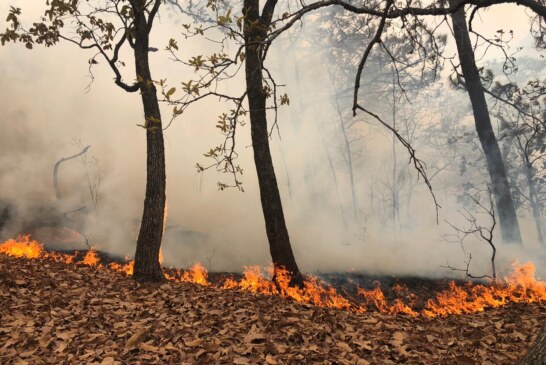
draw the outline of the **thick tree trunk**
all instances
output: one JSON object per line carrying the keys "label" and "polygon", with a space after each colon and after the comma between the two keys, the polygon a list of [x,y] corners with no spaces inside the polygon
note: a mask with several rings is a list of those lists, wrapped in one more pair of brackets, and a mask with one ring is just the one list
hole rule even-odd
{"label": "thick tree trunk", "polygon": [[542,328],[535,341],[524,357],[520,359],[517,363],[517,365],[546,365],[546,323]]}
{"label": "thick tree trunk", "polygon": [[285,221],[282,204],[270,151],[268,129],[266,113],[266,97],[263,87],[263,79],[261,59],[261,53],[262,47],[257,43],[265,38],[268,25],[270,24],[273,9],[267,9],[272,13],[264,14],[265,24],[260,15],[259,0],[245,0],[243,12],[245,16],[244,30],[245,34],[245,70],[250,113],[251,134],[254,157],[258,178],[262,208],[266,226],[266,230],[275,271],[274,281],[279,268],[285,268],[293,276],[290,285],[303,285],[303,279],[293,254]]}
{"label": "thick tree trunk", "polygon": [[137,78],[140,83],[140,89],[144,110],[147,145],[147,180],[143,214],[136,247],[134,271],[133,278],[140,282],[156,282],[165,280],[159,261],[159,254],[163,232],[164,211],[166,198],[165,191],[166,187],[165,156],[163,134],[160,111],[156,88],[152,80],[148,57],[149,33],[144,11],[139,11],[135,20],[135,40],[134,53]]}
{"label": "thick tree trunk", "polygon": [[505,242],[516,243],[521,243],[520,230],[511,194],[505,167],[497,140],[492,127],[488,109],[473,51],[466,22],[464,9],[462,8],[451,15],[453,23],[453,29],[456,42],[462,71],[472,106],[476,128],[486,159],[488,171],[490,177],[501,229],[502,237]]}

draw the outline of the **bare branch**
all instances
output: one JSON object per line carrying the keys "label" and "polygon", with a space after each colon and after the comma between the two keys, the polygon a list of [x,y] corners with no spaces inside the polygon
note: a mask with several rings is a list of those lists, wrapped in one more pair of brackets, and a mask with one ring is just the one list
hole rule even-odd
{"label": "bare branch", "polygon": [[361,78],[363,69],[367,59],[373,47],[376,43],[380,43],[382,34],[384,29],[387,15],[390,7],[393,3],[393,0],[387,0],[384,12],[382,16],[376,32],[374,36],[368,45],[362,57],[357,70],[355,81],[354,93],[353,104],[353,116],[356,116],[356,111],[358,103],[358,93],[360,86]]}

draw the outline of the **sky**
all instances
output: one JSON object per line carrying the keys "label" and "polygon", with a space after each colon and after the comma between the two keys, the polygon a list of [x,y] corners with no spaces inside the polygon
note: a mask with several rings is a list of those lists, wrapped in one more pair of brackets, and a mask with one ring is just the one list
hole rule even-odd
{"label": "sky", "polygon": [[[14,232],[40,208],[47,210],[56,201],[51,180],[55,161],[80,151],[73,140],[80,140],[82,146],[91,145],[90,155],[96,158],[102,172],[100,211],[91,217],[85,233],[97,248],[119,255],[132,255],[142,210],[145,184],[145,132],[136,124],[142,124],[143,114],[138,94],[129,94],[114,85],[112,73],[99,58],[91,85],[87,63],[92,54],[63,43],[51,48],[36,47],[31,52],[20,45],[8,44],[0,49],[0,102],[2,106],[0,148],[1,196],[17,204],[19,216]],[[401,274],[446,275],[441,267],[451,258],[458,266],[463,258],[459,245],[447,244],[443,238],[448,230],[443,219],[456,219],[458,206],[452,201],[452,191],[439,188],[438,193],[444,207],[437,225],[432,200],[421,184],[416,189],[416,198],[411,208],[412,226],[400,232],[376,218],[368,203],[373,181],[381,181],[390,162],[390,136],[376,126],[367,130],[359,171],[363,185],[359,186],[363,212],[356,222],[345,224],[341,218],[339,205],[348,216],[348,176],[342,171],[336,174],[341,191],[336,194],[325,157],[324,145],[334,154],[339,149],[334,138],[321,132],[321,124],[328,131],[335,129],[335,113],[324,60],[313,58],[301,69],[294,66],[280,48],[273,48],[269,61],[291,98],[291,105],[279,113],[279,134],[274,133],[271,142],[287,223],[296,257],[304,271],[355,270]],[[226,104],[212,100],[194,106],[165,130],[168,214],[164,248],[167,265],[186,266],[200,260],[214,270],[239,270],[246,265],[268,265],[270,259],[252,157],[249,125],[241,128],[238,136],[239,162],[243,169],[244,193],[231,189],[219,191],[216,184],[227,177],[212,170],[201,174],[195,168],[196,163],[208,163],[202,154],[223,141],[215,126],[217,116],[226,109]],[[151,54],[152,76],[175,85],[194,77],[192,69],[173,62],[163,50],[170,38],[178,38],[184,57],[210,51],[212,46],[203,40],[182,40],[178,18],[163,12],[153,31],[151,45],[161,50]],[[476,28],[492,35],[500,27],[515,30],[514,44],[525,46],[523,53],[533,54],[526,12],[516,6],[504,5],[478,13]],[[89,204],[83,165],[76,159],[63,165],[60,172],[61,188],[68,201],[66,210]],[[8,6],[23,7],[23,18],[35,18],[41,11],[37,0],[5,0],[0,3],[0,29],[4,29]],[[530,243],[531,251],[522,252],[512,247],[506,248],[505,266],[513,256],[523,259],[534,255],[535,244]],[[224,86],[226,92],[239,93],[245,89],[239,78]],[[476,265],[487,261],[488,250],[476,244]],[[169,116],[172,106],[162,105],[163,117]],[[298,37],[304,39],[312,29],[302,28]],[[399,160],[407,161],[404,149],[398,149]],[[525,230],[532,238],[532,225],[525,221]],[[129,65],[124,74],[131,81],[132,71]],[[340,165],[345,162],[338,157],[333,164]],[[130,65],[130,54],[123,55]]]}

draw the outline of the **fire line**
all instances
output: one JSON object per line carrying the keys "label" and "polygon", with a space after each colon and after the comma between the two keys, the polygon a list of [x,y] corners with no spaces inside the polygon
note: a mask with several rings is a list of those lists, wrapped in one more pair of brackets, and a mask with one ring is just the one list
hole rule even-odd
{"label": "fire line", "polygon": [[[318,306],[348,310],[356,312],[365,312],[371,307],[384,314],[434,317],[481,312],[489,308],[496,308],[513,303],[546,302],[546,282],[536,280],[534,265],[529,262],[524,264],[514,263],[512,272],[506,276],[503,280],[486,285],[469,282],[461,286],[451,281],[448,289],[438,292],[434,298],[427,300],[423,308],[416,309],[417,296],[402,286],[396,286],[392,289],[400,296],[389,303],[379,285],[372,289],[358,288],[358,295],[364,304],[358,304],[338,292],[335,288],[327,286],[314,276],[308,276],[302,289],[289,287],[290,278],[288,272],[283,270],[277,273],[278,285],[270,281],[257,266],[246,267],[241,279],[227,278],[222,285],[214,287],[226,290],[241,290],[263,295],[279,296],[301,303],[306,303]],[[118,263],[102,264],[96,250],[90,249],[81,261],[75,262],[76,255],[46,251],[42,244],[32,239],[28,235],[5,241],[0,246],[0,253],[10,256],[31,259],[46,259],[69,264],[78,263],[99,269],[109,269],[128,276],[132,275],[134,263],[126,257],[127,263]],[[165,274],[168,280],[175,282],[185,282],[208,286],[214,286],[208,279],[208,272],[202,264],[196,263],[188,270],[178,269]]]}

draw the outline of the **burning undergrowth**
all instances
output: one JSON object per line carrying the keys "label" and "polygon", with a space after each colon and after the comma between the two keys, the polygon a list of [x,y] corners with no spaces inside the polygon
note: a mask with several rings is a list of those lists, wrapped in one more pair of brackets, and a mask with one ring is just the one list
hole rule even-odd
{"label": "burning undergrowth", "polygon": [[[482,312],[489,308],[497,308],[513,303],[525,303],[546,302],[546,283],[535,279],[535,267],[530,263],[513,265],[513,271],[502,280],[488,283],[459,282],[451,281],[397,280],[386,286],[382,286],[379,281],[371,281],[366,277],[352,275],[351,286],[339,284],[338,276],[325,276],[329,282],[338,284],[328,285],[316,276],[308,275],[303,288],[293,288],[288,285],[290,279],[287,272],[278,272],[278,286],[269,279],[273,273],[256,266],[247,267],[242,275],[213,274],[210,279],[206,267],[197,263],[187,270],[168,268],[164,269],[166,278],[173,282],[186,282],[228,290],[237,290],[271,296],[276,296],[321,307],[337,308],[359,313],[377,311],[383,314],[433,317]],[[42,245],[26,236],[0,244],[0,252],[10,256],[51,260],[68,264],[84,265],[118,272],[128,276],[133,272],[133,262],[126,258],[124,262],[92,249],[85,252],[78,251],[71,253],[46,251]],[[427,283],[427,290],[416,290],[421,285],[407,285]]]}

